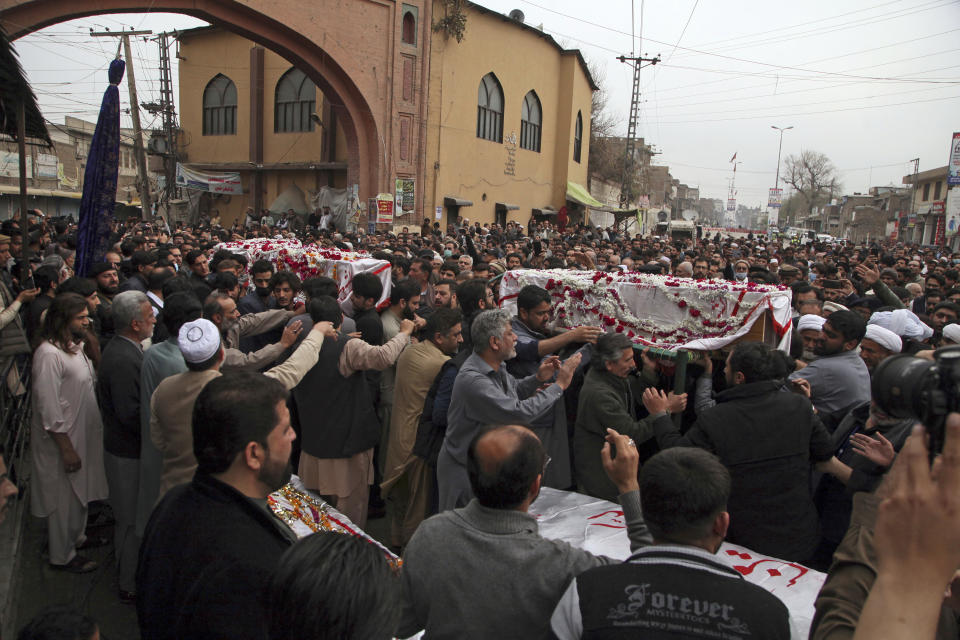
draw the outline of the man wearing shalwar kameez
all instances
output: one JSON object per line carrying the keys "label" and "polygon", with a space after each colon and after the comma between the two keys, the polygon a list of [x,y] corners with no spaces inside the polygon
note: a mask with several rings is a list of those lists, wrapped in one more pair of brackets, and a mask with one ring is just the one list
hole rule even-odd
{"label": "man wearing shalwar kameez", "polygon": [[32,491],[31,511],[35,517],[47,518],[50,562],[54,567],[76,572],[92,571],[98,564],[77,554],[77,548],[83,544],[89,502],[106,498],[108,493],[103,461],[103,429],[95,391],[96,376],[93,365],[83,351],[83,344],[77,340],[89,322],[89,311],[84,297],[72,293],[58,295],[49,308],[41,332],[42,341],[33,354],[32,392],[33,408],[31,431]]}

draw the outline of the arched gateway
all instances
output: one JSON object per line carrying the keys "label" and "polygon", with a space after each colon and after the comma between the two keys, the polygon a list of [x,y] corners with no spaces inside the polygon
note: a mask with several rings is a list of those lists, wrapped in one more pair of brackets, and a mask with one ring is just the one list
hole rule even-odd
{"label": "arched gateway", "polygon": [[[383,0],[356,0],[349,2],[330,0],[148,0],[0,0],[0,23],[14,39],[50,25],[77,18],[108,13],[165,12],[180,13],[200,18],[236,33],[278,53],[308,74],[333,105],[345,133],[348,150],[347,181],[358,184],[361,199],[391,189],[391,177],[407,172],[422,179],[423,161],[417,145],[402,159],[395,160],[394,122],[404,117],[425,121],[425,95],[419,90],[413,100],[395,101],[397,79],[412,67],[421,79],[426,73],[427,51],[406,51],[410,45],[401,45],[403,13],[413,7],[419,11],[421,31],[430,25],[430,0],[408,0],[403,3]],[[415,52],[419,58],[413,66],[409,60]]]}

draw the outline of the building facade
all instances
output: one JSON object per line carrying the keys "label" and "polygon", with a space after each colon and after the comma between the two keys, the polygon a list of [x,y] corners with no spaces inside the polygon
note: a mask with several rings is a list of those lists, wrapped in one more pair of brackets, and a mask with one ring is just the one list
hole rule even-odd
{"label": "building facade", "polygon": [[[26,147],[28,207],[40,209],[47,216],[73,216],[76,220],[79,209],[88,154],[96,124],[67,115],[62,125],[52,123],[47,127],[55,147],[51,149],[30,145]],[[121,128],[120,135],[117,200],[120,216],[127,214],[125,207],[134,208],[140,205],[136,182],[137,176],[132,129]],[[10,219],[20,206],[19,193],[19,156],[17,145],[12,142],[0,142],[0,220]],[[156,174],[150,174],[151,188],[156,189]]]}
{"label": "building facade", "polygon": [[[424,216],[443,225],[464,219],[483,223],[515,221],[526,226],[532,217],[548,218],[567,203],[568,183],[587,185],[592,91],[597,88],[579,51],[564,49],[550,36],[515,19],[465,1],[466,28],[462,40],[434,33],[431,58],[425,156],[427,160]],[[437,0],[434,11],[439,15],[442,3]]]}
{"label": "building facade", "polygon": [[251,206],[256,212],[268,208],[292,188],[302,194],[302,201],[293,207],[302,213],[309,193],[323,186],[347,188],[347,146],[344,132],[330,101],[304,72],[276,53],[224,29],[212,26],[179,33],[180,141],[179,158],[188,168],[216,172],[239,172],[244,193],[240,196],[205,194],[200,204],[200,211],[218,211],[224,224],[238,218]]}
{"label": "building facade", "polygon": [[[398,193],[394,224],[417,225],[425,218],[445,225],[461,218],[486,223],[513,221],[526,225],[532,216],[552,217],[565,204],[568,183],[586,184],[591,96],[595,86],[579,51],[563,49],[548,35],[517,20],[468,2],[463,4],[465,23],[461,41],[453,35],[419,27],[423,7],[398,3],[401,16],[389,87],[395,114],[390,152],[392,172],[379,192]],[[205,196],[228,223],[249,207],[264,209],[292,187],[302,192],[309,204],[310,195],[323,186],[343,189],[352,185],[349,174],[350,143],[341,126],[337,104],[310,82],[310,78],[287,59],[237,34],[214,26],[180,33],[179,61],[183,160],[188,167],[206,171],[240,171],[244,196]],[[361,211],[378,192],[359,192]],[[443,15],[445,4],[436,0],[430,9],[436,15]],[[362,212],[357,223],[366,224],[367,216]]]}

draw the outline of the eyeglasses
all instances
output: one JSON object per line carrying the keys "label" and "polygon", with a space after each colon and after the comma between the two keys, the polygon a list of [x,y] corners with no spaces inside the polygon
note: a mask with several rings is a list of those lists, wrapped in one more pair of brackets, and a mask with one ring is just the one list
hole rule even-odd
{"label": "eyeglasses", "polygon": [[550,456],[545,454],[543,466],[541,474],[545,472],[547,467],[551,461],[552,459]]}

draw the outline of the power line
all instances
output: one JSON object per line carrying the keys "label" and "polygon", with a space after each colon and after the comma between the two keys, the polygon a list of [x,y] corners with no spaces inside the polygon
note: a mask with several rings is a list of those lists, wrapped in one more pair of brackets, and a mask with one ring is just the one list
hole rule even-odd
{"label": "power line", "polygon": [[694,4],[692,8],[685,24],[677,41],[674,45],[672,50],[668,56],[665,61],[667,61],[672,58],[678,47],[683,38],[692,18],[697,7],[699,3],[699,0],[695,0]]}
{"label": "power line", "polygon": [[[871,76],[854,76],[840,72],[836,72],[806,69],[785,65],[781,65],[705,51],[677,45],[679,49],[699,54],[717,57],[724,59],[758,65],[772,68],[789,70],[812,74],[871,80],[884,80],[896,82],[912,82],[912,79],[897,79]],[[577,21],[623,35],[631,35],[625,32],[551,9],[527,0],[521,0],[526,3],[546,11]],[[554,32],[559,35],[583,42],[602,49],[610,51],[610,49],[581,39]],[[672,46],[668,43],[647,37],[649,41],[666,46]],[[953,3],[951,0],[946,3]],[[917,82],[925,82],[921,80]]]}

